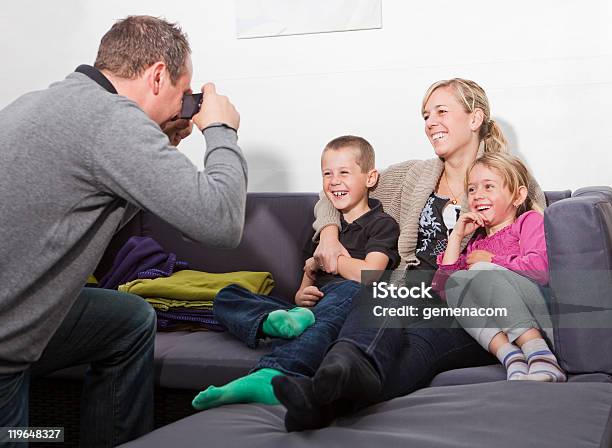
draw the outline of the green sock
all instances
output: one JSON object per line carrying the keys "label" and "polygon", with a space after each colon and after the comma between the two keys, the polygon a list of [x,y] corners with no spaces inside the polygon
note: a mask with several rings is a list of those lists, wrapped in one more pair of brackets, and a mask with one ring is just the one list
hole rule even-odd
{"label": "green sock", "polygon": [[203,410],[227,404],[238,403],[249,403],[253,402],[273,405],[279,402],[274,394],[271,382],[272,378],[283,373],[275,369],[265,368],[256,371],[246,376],[235,380],[221,387],[209,386],[206,390],[199,393],[192,402],[192,406],[198,410]]}
{"label": "green sock", "polygon": [[277,310],[269,313],[263,324],[262,329],[263,333],[269,336],[278,337],[288,339],[297,337],[316,321],[313,312],[307,308],[297,307],[290,310]]}

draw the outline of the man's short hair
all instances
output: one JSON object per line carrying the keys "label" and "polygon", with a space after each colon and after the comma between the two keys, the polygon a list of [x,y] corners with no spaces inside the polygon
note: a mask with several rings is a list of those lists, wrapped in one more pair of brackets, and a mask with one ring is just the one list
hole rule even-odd
{"label": "man's short hair", "polygon": [[375,168],[375,156],[374,149],[368,141],[361,137],[350,135],[343,136],[338,137],[330,141],[325,147],[323,152],[330,150],[337,150],[348,147],[354,149],[357,155],[356,158],[356,162],[360,167],[363,174]]}
{"label": "man's short hair", "polygon": [[127,18],[117,21],[106,34],[102,37],[94,66],[100,70],[106,69],[118,77],[133,79],[139,76],[149,67],[160,60],[166,64],[173,85],[184,72],[187,57],[191,52],[187,38],[178,25],[168,22],[163,19],[149,16],[128,16]]}

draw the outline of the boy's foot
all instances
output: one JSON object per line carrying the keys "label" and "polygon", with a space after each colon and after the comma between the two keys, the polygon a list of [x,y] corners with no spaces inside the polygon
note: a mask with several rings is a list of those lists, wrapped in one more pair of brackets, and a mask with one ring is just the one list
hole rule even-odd
{"label": "boy's foot", "polygon": [[251,402],[274,405],[279,403],[273,391],[271,381],[275,376],[284,375],[280,371],[273,369],[265,368],[254,372],[246,376],[233,381],[221,387],[210,386],[204,391],[199,393],[192,402],[192,406],[198,410],[203,410],[227,404],[238,403],[251,403]]}
{"label": "boy's foot", "polygon": [[307,378],[282,376],[278,376],[272,379],[272,384],[274,392],[279,401],[287,408],[287,412],[285,416],[285,427],[288,432],[316,429],[322,428],[327,426],[333,422],[337,416],[335,414],[331,405],[319,405],[315,398],[312,386],[312,378]]}
{"label": "boy's foot", "polygon": [[364,404],[373,403],[379,397],[382,390],[382,383],[378,372],[363,352],[352,343],[342,341],[335,344],[327,354],[313,378],[313,390],[317,401],[322,404],[328,404],[343,399]]}
{"label": "boy's foot", "polygon": [[544,339],[538,338],[524,343],[521,348],[526,356],[528,364],[528,375],[523,379],[527,380],[547,382],[565,382],[567,379],[565,373],[559,365],[555,356],[549,348]]}
{"label": "boy's foot", "polygon": [[307,308],[297,307],[290,310],[277,310],[269,313],[262,326],[262,332],[268,336],[277,337],[288,339],[297,337],[316,321],[313,312]]}

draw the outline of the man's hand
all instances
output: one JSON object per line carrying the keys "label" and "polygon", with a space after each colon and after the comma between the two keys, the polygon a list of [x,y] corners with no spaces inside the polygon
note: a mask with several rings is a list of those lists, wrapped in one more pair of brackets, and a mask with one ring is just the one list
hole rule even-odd
{"label": "man's hand", "polygon": [[201,88],[204,94],[200,112],[192,117],[193,121],[201,131],[213,123],[222,123],[236,130],[239,128],[240,120],[240,116],[233,105],[226,96],[222,96],[217,94],[214,83],[207,83]]}
{"label": "man's hand", "polygon": [[308,286],[296,292],[295,298],[295,302],[297,306],[304,307],[312,307],[325,295],[315,286]]}
{"label": "man's hand", "polygon": [[162,131],[167,135],[170,141],[171,145],[178,146],[181,140],[187,137],[191,134],[192,130],[192,121],[185,119],[176,119],[178,120],[168,121],[162,124],[161,127]]}
{"label": "man's hand", "polygon": [[476,250],[467,255],[466,262],[469,267],[479,262],[491,262],[493,257],[493,253],[483,250]]}

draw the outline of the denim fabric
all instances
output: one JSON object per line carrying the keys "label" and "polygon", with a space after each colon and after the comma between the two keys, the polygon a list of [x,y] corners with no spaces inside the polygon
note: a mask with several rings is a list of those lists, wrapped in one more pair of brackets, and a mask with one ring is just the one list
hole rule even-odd
{"label": "denim fabric", "polygon": [[[383,386],[382,396],[385,400],[404,395],[428,385],[436,374],[449,370],[465,367],[472,367],[497,363],[497,359],[485,350],[451,318],[434,318],[426,321],[419,318],[400,322],[396,319],[388,318],[384,320],[376,327],[364,324],[364,313],[372,313],[367,290],[362,290],[361,294],[355,296],[352,302],[352,306],[337,340],[352,343],[365,353],[379,372]],[[435,300],[429,306],[446,306],[443,302]]]}
{"label": "denim fabric", "polygon": [[485,350],[466,332],[461,328],[451,328],[446,325],[440,325],[436,328],[427,326],[402,329],[401,344],[399,355],[386,373],[386,379],[383,384],[382,401],[405,395],[427,386],[437,374],[454,369],[473,367],[495,364],[499,362],[494,356]]}
{"label": "denim fabric", "polygon": [[[27,426],[27,406],[29,383],[29,374],[33,377],[42,376],[59,369],[73,365],[90,364],[84,380],[80,417],[80,445],[88,447],[111,447],[133,439],[153,429],[153,353],[155,333],[155,314],[151,306],[139,297],[112,290],[84,288],[37,362],[33,364],[24,372],[6,377],[0,377],[0,426]],[[19,447],[27,446],[20,442]]]}
{"label": "denim fabric", "polygon": [[[312,376],[320,364],[329,344],[335,340],[349,311],[352,298],[360,289],[360,283],[348,280],[324,285],[320,290],[326,295],[311,309],[315,316],[315,323],[309,327],[298,337],[276,346],[271,353],[262,357],[253,370],[264,368],[273,368],[293,376]],[[256,347],[258,329],[269,312],[280,309],[290,309],[295,306],[278,298],[254,294],[242,288],[233,285],[223,289],[216,297],[214,303],[215,317],[221,322],[235,335],[251,347]]]}
{"label": "denim fabric", "polygon": [[[0,375],[0,427],[24,427],[28,426],[28,412],[29,408],[28,404],[29,394],[29,371],[25,371],[14,374]],[[0,434],[0,446],[8,448],[22,448],[27,447],[27,444],[14,442],[10,443],[6,441],[7,434]]]}
{"label": "denim fabric", "polygon": [[283,309],[288,310],[295,307],[294,303],[276,297],[256,294],[237,285],[233,284],[220,290],[215,297],[213,303],[214,318],[226,327],[230,333],[242,341],[250,348],[257,348],[259,340],[258,333],[263,321],[270,312]]}

